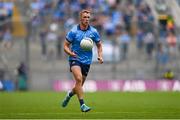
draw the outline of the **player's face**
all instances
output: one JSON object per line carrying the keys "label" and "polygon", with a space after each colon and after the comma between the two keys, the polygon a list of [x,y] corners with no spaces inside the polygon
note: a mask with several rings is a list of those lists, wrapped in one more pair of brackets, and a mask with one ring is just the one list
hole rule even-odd
{"label": "player's face", "polygon": [[85,26],[89,25],[90,17],[90,13],[83,13],[81,16],[81,24]]}

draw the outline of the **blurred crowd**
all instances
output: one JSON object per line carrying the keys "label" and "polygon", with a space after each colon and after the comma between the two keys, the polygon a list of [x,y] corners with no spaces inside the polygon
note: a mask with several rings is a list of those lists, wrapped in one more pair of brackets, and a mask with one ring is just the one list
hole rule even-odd
{"label": "blurred crowd", "polygon": [[[127,51],[129,42],[130,44],[131,37],[137,35],[142,31],[143,35],[149,32],[153,34],[154,22],[154,16],[153,16],[150,8],[146,2],[142,0],[89,0],[91,1],[83,0],[34,0],[28,4],[31,11],[31,19],[33,34],[37,34],[38,29],[41,28],[39,33],[42,49],[42,55],[45,56],[48,54],[48,45],[52,46],[53,44],[57,50],[58,56],[61,56],[61,51],[62,42],[66,32],[70,29],[73,25],[78,24],[78,12],[82,9],[88,9],[92,10],[93,16],[91,20],[91,24],[96,27],[102,36],[102,40],[110,40],[115,37],[123,40],[118,40],[118,43],[122,42],[122,49],[124,50],[120,50],[126,53],[120,57],[125,56]],[[137,40],[138,47],[141,48],[142,46],[142,40]],[[123,39],[127,37],[120,36],[124,33],[129,37],[128,41]],[[50,47],[50,51],[52,51],[52,47]],[[34,40],[38,38],[31,39]]]}
{"label": "blurred crowd", "polygon": [[12,20],[13,12],[14,4],[13,0],[9,0],[5,1],[6,0],[0,0],[0,42],[2,42],[2,45],[6,47],[6,48],[10,48],[11,47],[12,39],[12,33],[11,35],[12,29]]}
{"label": "blurred crowd", "polygon": [[83,9],[88,9],[92,10],[93,15],[94,15],[92,19],[92,24],[98,29],[100,33],[105,33],[105,35],[110,35],[115,34],[116,28],[119,26],[125,29],[130,32],[130,30],[133,25],[133,23],[138,23],[138,27],[143,30],[146,31],[152,30],[152,25],[154,21],[154,18],[151,11],[150,7],[142,0],[125,0],[127,1],[119,0],[89,0],[91,1],[83,0],[33,0],[29,5],[30,8],[32,12],[31,11],[32,19],[32,24],[35,26],[39,24],[44,24],[42,23],[46,21],[44,17],[50,16],[51,23],[52,22],[56,22],[54,23],[62,24],[64,29],[66,30],[71,29],[72,25],[77,24],[78,20],[78,12]]}

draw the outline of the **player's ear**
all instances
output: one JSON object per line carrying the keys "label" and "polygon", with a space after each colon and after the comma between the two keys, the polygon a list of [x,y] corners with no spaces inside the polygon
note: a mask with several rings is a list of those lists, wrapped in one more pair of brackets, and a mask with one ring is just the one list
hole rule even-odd
{"label": "player's ear", "polygon": [[82,21],[82,16],[83,15],[79,14],[79,21]]}
{"label": "player's ear", "polygon": [[82,11],[79,13],[79,19],[81,22],[82,14],[83,14]]}

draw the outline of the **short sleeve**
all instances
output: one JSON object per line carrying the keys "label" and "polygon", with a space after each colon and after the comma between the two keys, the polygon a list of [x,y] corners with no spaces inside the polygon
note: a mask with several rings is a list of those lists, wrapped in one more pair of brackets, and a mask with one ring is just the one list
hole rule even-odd
{"label": "short sleeve", "polygon": [[66,35],[66,40],[71,43],[73,41],[74,33],[71,31],[69,31]]}
{"label": "short sleeve", "polygon": [[94,39],[95,43],[101,42],[100,41],[100,36],[98,32],[96,31],[98,30],[94,31]]}

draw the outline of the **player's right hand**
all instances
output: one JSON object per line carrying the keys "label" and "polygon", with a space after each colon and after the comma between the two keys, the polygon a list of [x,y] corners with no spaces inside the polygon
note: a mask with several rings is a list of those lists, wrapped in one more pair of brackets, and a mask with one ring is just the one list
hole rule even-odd
{"label": "player's right hand", "polygon": [[73,51],[72,53],[71,51],[70,56],[74,57],[78,57],[77,56]]}

